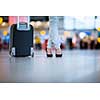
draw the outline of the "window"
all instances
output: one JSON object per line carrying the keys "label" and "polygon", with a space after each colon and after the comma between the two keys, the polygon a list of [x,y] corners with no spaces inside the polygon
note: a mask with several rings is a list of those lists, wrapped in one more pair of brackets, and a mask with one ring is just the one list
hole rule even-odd
{"label": "window", "polygon": [[95,16],[65,16],[64,19],[64,28],[65,30],[69,30],[78,29],[76,30],[85,29],[94,29],[95,27]]}

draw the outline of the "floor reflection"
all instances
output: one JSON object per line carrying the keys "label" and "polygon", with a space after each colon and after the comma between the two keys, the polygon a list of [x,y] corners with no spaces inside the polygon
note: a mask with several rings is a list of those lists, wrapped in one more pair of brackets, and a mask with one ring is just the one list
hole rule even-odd
{"label": "floor reflection", "polygon": [[4,51],[0,52],[0,82],[25,82],[42,83],[46,82],[45,83],[49,82],[49,83],[53,82],[54,83],[60,83],[64,82],[69,83],[81,83],[94,82],[92,83],[99,82],[100,82],[100,55],[100,51],[94,51],[96,50],[90,51],[89,50],[83,51],[78,50],[74,50],[72,51],[63,51],[63,57],[61,58],[56,58],[54,53],[54,55],[53,58],[47,58],[44,51],[35,51],[35,55],[34,58],[27,57],[23,58],[21,58],[9,57],[8,51]]}

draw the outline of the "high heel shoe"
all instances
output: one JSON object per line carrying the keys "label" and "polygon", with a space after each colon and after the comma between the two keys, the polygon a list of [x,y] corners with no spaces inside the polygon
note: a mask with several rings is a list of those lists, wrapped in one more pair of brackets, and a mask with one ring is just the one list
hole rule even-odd
{"label": "high heel shoe", "polygon": [[62,57],[62,52],[60,48],[59,48],[57,49],[56,50],[56,55],[55,53],[56,57]]}
{"label": "high heel shoe", "polygon": [[52,51],[51,48],[47,48],[46,51],[47,58],[48,57],[53,57]]}

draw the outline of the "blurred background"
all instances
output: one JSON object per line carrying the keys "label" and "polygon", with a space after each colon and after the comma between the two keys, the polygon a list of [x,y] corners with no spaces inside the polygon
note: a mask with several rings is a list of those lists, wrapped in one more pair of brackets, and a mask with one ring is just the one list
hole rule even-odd
{"label": "blurred background", "polygon": [[[100,84],[100,49],[100,16],[59,16],[59,24],[58,22],[59,30],[59,34],[63,56],[61,59],[55,57],[55,53],[53,52],[54,55],[52,59],[47,58],[44,50],[46,49],[47,44],[49,36],[49,16],[30,16],[31,20],[30,19],[30,24],[34,27],[34,31],[33,35],[34,35],[33,41],[34,39],[34,44],[35,54],[34,59],[24,58],[17,58],[9,57],[8,48],[9,50],[9,43],[10,29],[11,25],[16,23],[17,21],[17,16],[0,16],[0,51],[1,49],[0,56],[0,82],[84,82],[99,82]],[[26,20],[25,17],[21,16],[21,20]]]}
{"label": "blurred background", "polygon": [[[92,50],[96,49],[100,49],[100,16],[59,16],[59,33],[61,45],[61,49],[65,50],[82,49],[88,50],[88,49]],[[30,23],[34,28],[35,29],[34,34],[34,49],[37,50],[45,50],[47,45],[47,43],[49,36],[49,16],[30,16]],[[0,16],[0,50],[8,50],[9,46],[9,42],[10,28],[11,25],[16,23],[17,21],[17,16]],[[21,17],[21,20],[25,20],[25,17]]]}

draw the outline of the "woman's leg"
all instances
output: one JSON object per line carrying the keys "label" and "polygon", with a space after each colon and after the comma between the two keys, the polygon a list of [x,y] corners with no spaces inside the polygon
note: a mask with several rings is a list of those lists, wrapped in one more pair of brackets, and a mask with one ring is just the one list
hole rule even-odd
{"label": "woman's leg", "polygon": [[49,33],[49,37],[47,49],[49,53],[51,53],[52,41],[54,43],[56,50],[56,55],[62,55],[61,52],[60,45],[60,41],[58,31],[58,17],[56,16],[50,16],[49,18],[50,26]]}
{"label": "woman's leg", "polygon": [[58,29],[58,23],[59,21],[57,16],[51,16],[50,19],[50,26],[51,30],[50,33],[52,36],[52,42],[53,42],[55,46],[56,54],[57,57],[61,57],[62,55],[62,54],[60,46],[61,45],[60,40]]}
{"label": "woman's leg", "polygon": [[52,51],[52,41],[50,37],[49,36],[47,47],[46,52],[47,50],[47,57],[52,57],[53,56]]}
{"label": "woman's leg", "polygon": [[49,18],[49,24],[50,22],[49,27],[50,27],[49,30],[49,37],[47,47],[47,55],[48,57],[52,57],[53,56],[52,53],[52,49],[53,37],[54,37],[53,32],[53,22],[52,24],[53,20],[51,15]]}
{"label": "woman's leg", "polygon": [[58,21],[59,21],[57,16],[50,16],[50,33],[52,40],[52,41],[55,45],[56,50],[57,49],[60,48],[60,40],[58,30]]}

